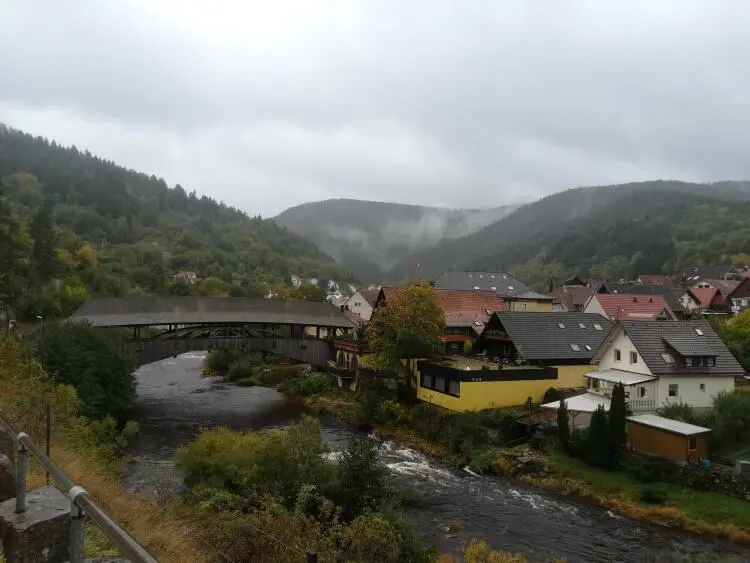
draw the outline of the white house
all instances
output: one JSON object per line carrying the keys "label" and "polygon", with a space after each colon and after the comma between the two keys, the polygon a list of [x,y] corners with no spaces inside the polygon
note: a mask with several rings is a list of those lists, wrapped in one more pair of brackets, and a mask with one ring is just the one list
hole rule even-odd
{"label": "white house", "polygon": [[[652,413],[665,405],[682,403],[698,409],[711,407],[713,398],[722,391],[733,391],[736,377],[744,376],[744,370],[708,323],[703,320],[673,321],[643,321],[623,320],[616,323],[592,359],[592,370],[586,373],[588,392],[565,400],[575,426],[588,424],[589,415],[601,405],[608,411],[612,391],[616,383],[623,383],[630,410],[637,414]],[[547,408],[558,408],[559,401],[542,405]]]}
{"label": "white house", "polygon": [[303,285],[303,281],[301,277],[296,275],[297,274],[291,274],[290,279],[291,277],[291,283],[292,285],[295,289],[300,287]]}
{"label": "white house", "polygon": [[375,302],[380,291],[376,289],[357,290],[344,304],[345,308],[360,316],[364,319],[369,321],[372,315]]}
{"label": "white house", "polygon": [[598,368],[586,374],[589,392],[609,396],[615,383],[622,382],[625,386],[632,412],[651,412],[670,404],[683,403],[696,408],[711,407],[713,398],[722,391],[730,391],[734,389],[736,377],[744,375],[744,370],[708,323],[703,320],[665,322],[661,321],[627,321],[617,323],[593,359],[599,363]]}

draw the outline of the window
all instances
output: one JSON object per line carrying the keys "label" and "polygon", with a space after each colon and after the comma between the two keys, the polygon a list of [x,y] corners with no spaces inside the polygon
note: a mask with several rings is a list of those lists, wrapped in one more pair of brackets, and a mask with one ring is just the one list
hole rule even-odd
{"label": "window", "polygon": [[644,398],[646,395],[646,388],[642,386],[638,388],[638,397],[640,398]]}
{"label": "window", "polygon": [[570,344],[570,348],[574,351],[580,351],[580,348],[578,344]]}
{"label": "window", "polygon": [[428,388],[428,389],[432,388],[432,375],[422,374],[421,379],[421,386],[424,388]]}
{"label": "window", "polygon": [[565,327],[566,326],[562,323],[558,323],[558,327],[561,329],[564,329]]}
{"label": "window", "polygon": [[435,381],[434,390],[445,393],[445,379],[442,377],[435,377]]}
{"label": "window", "polygon": [[665,363],[669,364],[674,363],[674,358],[671,354],[667,353],[662,353],[661,356]]}
{"label": "window", "polygon": [[621,352],[619,349],[615,349],[614,352],[614,358],[616,362],[622,361],[621,360]]}
{"label": "window", "polygon": [[695,437],[690,437],[689,440],[689,450],[696,450],[697,448],[697,441]]}
{"label": "window", "polygon": [[705,384],[703,383],[702,382],[699,386],[701,392],[705,392],[706,388]]}
{"label": "window", "polygon": [[599,323],[595,323],[593,326],[595,330],[601,331],[602,329],[601,325]]}
{"label": "window", "polygon": [[580,322],[579,321],[578,325],[581,329],[585,329],[586,327],[584,323]]}
{"label": "window", "polygon": [[492,286],[489,288],[493,291],[497,291],[497,287],[496,286]]}
{"label": "window", "polygon": [[460,396],[460,382],[457,380],[449,380],[449,384],[448,393],[455,396]]}
{"label": "window", "polygon": [[515,289],[514,286],[510,285],[508,286],[508,290],[513,291]]}
{"label": "window", "polygon": [[702,336],[704,335],[703,331],[699,328],[695,328],[695,332],[699,335]]}
{"label": "window", "polygon": [[678,384],[669,384],[668,391],[668,396],[674,398],[678,396]]}
{"label": "window", "polygon": [[592,347],[589,345],[585,345],[586,350],[588,351],[592,351]]}
{"label": "window", "polygon": [[630,363],[632,364],[636,364],[638,361],[638,356],[637,352],[633,351],[631,351],[630,354]]}

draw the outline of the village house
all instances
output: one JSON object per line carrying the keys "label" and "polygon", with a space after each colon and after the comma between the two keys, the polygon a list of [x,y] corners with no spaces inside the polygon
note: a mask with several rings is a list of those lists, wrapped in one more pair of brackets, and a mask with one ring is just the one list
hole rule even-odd
{"label": "village house", "polygon": [[666,287],[674,287],[676,280],[673,276],[665,275],[657,275],[651,274],[647,275],[643,274],[636,277],[636,283],[644,285],[650,285]]}
{"label": "village house", "polygon": [[688,267],[684,269],[681,274],[681,280],[684,285],[690,285],[702,279],[740,280],[741,278],[736,269],[730,265],[716,265],[714,266],[704,266]]}
{"label": "village house", "polygon": [[379,292],[379,289],[361,289],[353,293],[353,295],[344,302],[345,309],[349,310],[356,314],[360,317],[367,321],[371,318]]}
{"label": "village house", "polygon": [[670,287],[653,284],[625,283],[617,282],[604,282],[598,288],[596,293],[605,294],[612,294],[635,295],[658,296],[663,297],[669,307],[677,318],[684,318],[686,313],[681,303],[680,299],[684,291],[681,287]]}
{"label": "village house", "polygon": [[698,280],[693,280],[691,286],[687,288],[683,297],[690,307],[705,314],[735,314],[746,308],[750,307],[750,279],[746,278],[739,280],[730,280],[707,278],[702,278]]}
{"label": "village house", "polygon": [[584,374],[591,370],[591,359],[612,326],[611,322],[598,316],[581,313],[561,313],[497,312],[492,315],[474,347],[484,350],[483,358],[477,359],[456,358],[448,365],[425,361],[419,362],[417,384],[417,398],[456,411],[466,411],[522,405],[528,400],[538,403],[550,388],[568,389],[585,385]]}
{"label": "village house", "polygon": [[658,295],[601,294],[597,293],[590,297],[584,309],[584,313],[595,313],[611,320],[625,320],[625,319],[646,321],[653,320],[675,320],[676,316],[663,297]]}
{"label": "village house", "polygon": [[290,277],[292,286],[296,289],[302,286],[303,284],[303,279],[299,276],[295,274],[291,274]]}
{"label": "village house", "polygon": [[687,288],[684,292],[680,300],[686,312],[691,313],[699,313],[703,315],[710,315],[727,316],[731,314],[731,308],[725,297],[719,289],[715,287],[696,287],[694,288]]}
{"label": "village house", "polygon": [[557,285],[551,281],[549,290],[553,299],[552,310],[562,312],[582,312],[588,299],[595,293],[595,288],[575,275],[574,277],[564,281]]}
{"label": "village house", "polygon": [[437,289],[448,289],[470,291],[492,291],[498,294],[506,303],[509,310],[528,311],[552,311],[552,296],[541,294],[533,291],[524,283],[509,273],[470,271],[472,272],[446,271],[430,283]]}
{"label": "village house", "polygon": [[[486,323],[495,311],[506,311],[507,309],[502,299],[493,291],[470,290],[434,289],[444,313],[446,326],[443,341],[445,354],[463,354],[467,347],[473,348],[475,341],[484,329]],[[376,307],[384,306],[399,288],[383,287],[380,291],[376,303]]]}
{"label": "village house", "polygon": [[665,322],[622,321],[617,324],[594,358],[599,364],[599,369],[587,374],[589,391],[608,397],[615,383],[622,382],[626,387],[632,412],[652,412],[663,406],[681,403],[697,408],[709,408],[717,393],[734,390],[735,378],[745,375],[743,369],[710,325],[704,320]]}

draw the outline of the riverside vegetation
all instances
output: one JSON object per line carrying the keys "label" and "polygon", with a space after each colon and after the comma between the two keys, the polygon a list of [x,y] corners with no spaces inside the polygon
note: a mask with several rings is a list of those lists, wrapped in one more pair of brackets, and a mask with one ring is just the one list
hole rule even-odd
{"label": "riverside vegetation", "polygon": [[[516,478],[526,483],[581,497],[622,514],[672,528],[715,535],[736,541],[750,542],[750,504],[745,500],[750,489],[742,484],[726,488],[717,485],[715,474],[696,468],[681,469],[672,462],[627,454],[623,449],[624,426],[606,413],[595,413],[593,429],[582,433],[548,427],[529,438],[519,423],[522,413],[509,410],[456,413],[423,403],[410,405],[395,401],[392,393],[372,383],[366,391],[349,392],[333,387],[328,375],[312,373],[304,366],[265,366],[256,357],[252,384],[272,386],[292,394],[305,396],[309,408],[333,415],[364,430],[374,429],[377,433],[429,454],[440,457],[460,467],[467,466],[477,473],[491,473]],[[715,410],[703,416],[711,417],[716,430],[712,448],[744,441],[749,427],[745,420],[750,409],[750,394],[739,392],[717,397]],[[226,358],[226,353],[214,353],[207,358],[206,366],[218,364],[216,358]],[[698,423],[706,420],[670,412],[664,414]],[[249,361],[236,357],[229,364]],[[304,383],[305,379],[311,382],[309,389]],[[627,414],[623,406],[621,419]]]}

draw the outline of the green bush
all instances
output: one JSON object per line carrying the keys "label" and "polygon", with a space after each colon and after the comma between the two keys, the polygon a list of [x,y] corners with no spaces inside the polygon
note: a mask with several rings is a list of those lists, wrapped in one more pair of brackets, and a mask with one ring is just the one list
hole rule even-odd
{"label": "green bush", "polygon": [[369,438],[355,437],[349,443],[346,449],[342,453],[338,462],[339,476],[338,491],[336,495],[339,504],[342,508],[342,514],[345,520],[350,520],[361,514],[377,510],[380,506],[386,490],[385,483],[386,471],[379,459],[377,444]]}
{"label": "green bush", "polygon": [[476,423],[475,417],[470,414],[451,414],[441,418],[440,425],[439,442],[453,453],[470,454],[473,448],[489,442],[488,434],[486,429]]}
{"label": "green bush", "polygon": [[241,356],[231,362],[227,371],[227,377],[230,381],[237,382],[237,381],[249,378],[253,375],[257,368],[255,363],[250,356]]}
{"label": "green bush", "polygon": [[666,459],[636,455],[630,455],[625,458],[624,469],[634,476],[638,480],[643,483],[670,482],[674,482],[680,478],[680,467],[675,463]]}
{"label": "green bush", "polygon": [[292,382],[291,389],[293,393],[303,396],[308,396],[318,394],[330,387],[330,381],[328,375],[321,373],[313,373],[308,375],[295,378]]}
{"label": "green bush", "polygon": [[641,491],[640,500],[643,502],[650,504],[656,504],[661,505],[665,504],[668,499],[668,496],[665,490],[660,488],[646,488]]}
{"label": "green bush", "polygon": [[267,365],[258,369],[254,375],[258,385],[269,387],[275,387],[298,376],[301,368],[299,365]]}
{"label": "green bush", "polygon": [[238,350],[215,350],[210,352],[204,360],[202,372],[204,376],[223,376],[227,375],[231,364],[242,357],[243,353]]}
{"label": "green bush", "polygon": [[380,403],[375,412],[375,420],[380,424],[387,426],[398,426],[405,423],[407,420],[407,416],[406,409],[400,404],[394,401],[386,400]]}
{"label": "green bush", "polygon": [[551,386],[544,394],[542,404],[558,401],[562,400],[562,396],[558,390]]}

